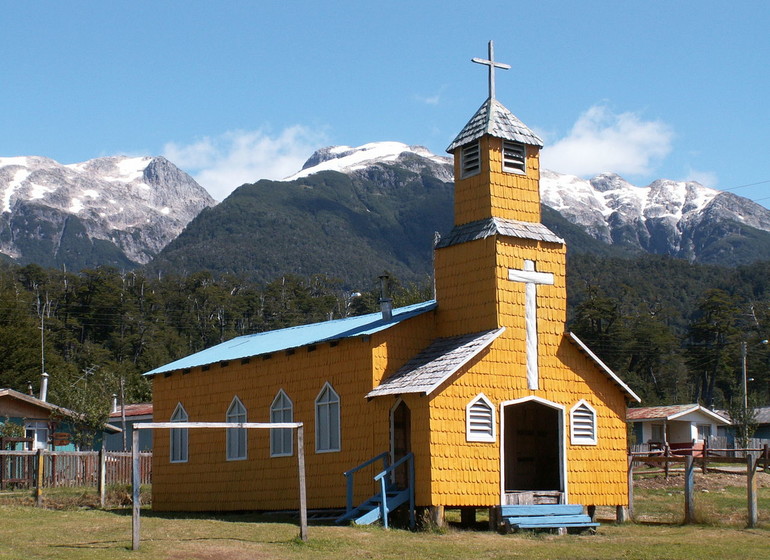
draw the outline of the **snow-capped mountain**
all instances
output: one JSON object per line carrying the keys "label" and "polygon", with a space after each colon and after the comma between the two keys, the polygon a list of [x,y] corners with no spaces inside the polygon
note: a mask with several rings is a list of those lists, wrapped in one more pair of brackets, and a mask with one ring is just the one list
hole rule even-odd
{"label": "snow-capped mountain", "polygon": [[425,168],[431,169],[435,177],[443,181],[453,181],[452,159],[448,157],[438,156],[430,152],[427,148],[420,146],[411,146],[398,142],[374,142],[357,147],[339,146],[326,147],[316,151],[305,163],[300,171],[284,179],[286,181],[296,180],[321,171],[335,171],[347,174],[358,173],[365,173],[367,169],[378,164],[396,164],[412,171],[420,171]]}
{"label": "snow-capped mountain", "polygon": [[[744,260],[736,255],[735,245],[754,230],[763,234],[770,234],[770,210],[743,197],[705,187],[698,183],[660,179],[645,187],[635,186],[615,174],[605,173],[588,180],[543,169],[541,176],[541,197],[544,204],[554,209],[569,221],[582,227],[589,235],[603,242],[657,254],[666,254],[691,260],[730,264]],[[443,181],[453,181],[452,158],[438,156],[421,147],[394,142],[378,142],[357,147],[337,146],[318,150],[307,161],[301,171],[285,180],[294,180],[322,171],[332,170],[351,175],[381,179],[385,164],[404,166],[413,171],[427,170]],[[756,253],[755,258],[768,258],[762,253]],[[749,258],[751,253],[742,248]]]}
{"label": "snow-capped mountain", "polygon": [[[544,170],[541,176],[541,195],[543,203],[557,211],[571,222],[581,226],[592,236],[607,243],[637,247],[651,253],[666,254],[691,260],[699,260],[705,247],[713,243],[714,225],[719,224],[723,235],[740,235],[743,227],[770,233],[770,210],[748,199],[729,193],[705,187],[696,182],[675,181],[663,179],[657,180],[645,187],[634,186],[616,174],[605,173],[588,180]],[[714,254],[714,263],[719,260]]]}
{"label": "snow-capped mountain", "polygon": [[94,266],[101,264],[125,265],[146,263],[181,232],[188,222],[204,208],[216,204],[209,194],[188,175],[163,157],[105,157],[65,166],[46,157],[0,157],[0,201],[2,208],[0,219],[0,251],[22,263],[31,262],[49,266],[66,264],[71,267]]}

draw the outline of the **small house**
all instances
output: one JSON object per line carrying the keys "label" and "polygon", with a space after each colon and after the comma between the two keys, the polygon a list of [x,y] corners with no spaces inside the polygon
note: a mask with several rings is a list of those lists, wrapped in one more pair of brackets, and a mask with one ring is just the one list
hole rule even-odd
{"label": "small house", "polygon": [[[626,407],[638,396],[573,334],[566,331],[566,249],[564,241],[540,223],[540,138],[494,97],[493,54],[489,52],[490,93],[449,147],[455,163],[455,225],[435,246],[435,300],[393,310],[386,296],[378,313],[239,337],[151,370],[155,422],[303,422],[308,508],[345,508],[347,503],[363,504],[377,487],[369,460],[383,455],[393,462],[406,457],[413,460],[415,504],[440,519],[446,507],[460,507],[466,513],[503,504],[561,503],[622,508],[628,504]],[[279,510],[297,507],[296,444],[288,430],[179,429],[156,432],[153,463],[153,508],[157,510]],[[361,470],[348,490],[342,473],[361,466]],[[408,477],[396,475],[390,482],[400,488],[410,483]]]}
{"label": "small house", "polygon": [[626,419],[631,424],[637,443],[646,445],[648,450],[663,450],[667,444],[671,450],[684,449],[702,450],[705,442],[712,436],[716,436],[719,428],[730,425],[730,419],[697,404],[675,405],[651,407],[628,408]]}
{"label": "small house", "polygon": [[[31,447],[35,449],[58,450],[62,451],[77,450],[73,441],[73,428],[78,425],[79,413],[53,404],[44,399],[38,398],[7,388],[0,390],[0,422],[8,421],[23,426],[26,438],[31,440]],[[120,428],[105,423],[103,434],[120,433]],[[96,434],[95,446],[99,446],[102,434]]]}
{"label": "small house", "polygon": [[[110,451],[132,451],[134,424],[153,422],[153,408],[152,403],[144,403],[120,405],[114,400],[108,423],[113,426],[121,429],[121,433],[110,434],[105,437],[105,450]],[[153,435],[151,430],[140,430],[139,435],[139,451],[152,451],[152,439]]]}

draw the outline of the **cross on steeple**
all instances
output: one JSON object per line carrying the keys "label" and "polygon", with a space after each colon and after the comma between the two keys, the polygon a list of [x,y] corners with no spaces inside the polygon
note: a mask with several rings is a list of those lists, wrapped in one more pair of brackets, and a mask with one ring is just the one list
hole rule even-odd
{"label": "cross on steeple", "polygon": [[497,62],[494,61],[494,49],[493,42],[491,39],[488,44],[488,59],[472,58],[472,62],[489,66],[489,99],[492,100],[495,98],[495,89],[494,70],[495,68],[510,69],[510,65]]}

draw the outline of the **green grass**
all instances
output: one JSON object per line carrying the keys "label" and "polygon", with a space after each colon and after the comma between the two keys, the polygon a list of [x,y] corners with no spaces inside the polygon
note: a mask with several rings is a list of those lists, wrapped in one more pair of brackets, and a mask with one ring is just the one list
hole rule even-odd
{"label": "green grass", "polygon": [[[673,486],[666,489],[642,489],[637,492],[636,509],[643,522],[619,526],[605,521],[596,534],[558,536],[546,533],[502,535],[487,531],[466,530],[451,527],[444,531],[413,532],[369,527],[310,526],[308,543],[298,541],[298,525],[274,517],[256,514],[172,515],[154,513],[147,507],[142,509],[140,551],[131,551],[131,508],[114,505],[121,499],[120,489],[116,489],[109,509],[102,511],[90,505],[96,495],[92,490],[69,489],[45,494],[49,508],[34,508],[29,500],[30,493],[0,494],[0,560],[149,558],[154,559],[365,559],[496,559],[500,558],[553,559],[690,559],[701,558],[726,559],[762,558],[766,556],[770,539],[770,489],[760,489],[760,528],[745,530],[745,487],[736,486],[697,495],[696,508],[704,514],[704,524],[681,526],[683,495]],[[614,514],[614,509],[601,508],[599,514],[603,522]],[[736,511],[734,516],[724,514],[730,507]]]}

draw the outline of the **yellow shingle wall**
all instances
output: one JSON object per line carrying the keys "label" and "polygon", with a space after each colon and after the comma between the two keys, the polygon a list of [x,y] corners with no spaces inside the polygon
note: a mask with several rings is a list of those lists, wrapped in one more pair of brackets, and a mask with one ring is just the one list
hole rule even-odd
{"label": "yellow shingle wall", "polygon": [[438,303],[438,321],[439,336],[443,337],[492,329],[497,327],[496,313],[495,278],[492,272],[495,266],[494,239],[488,238],[443,248],[435,251],[435,268],[436,294]]}
{"label": "yellow shingle wall", "polygon": [[[486,270],[486,274],[495,274],[497,322],[507,330],[486,351],[432,396],[430,410],[432,470],[431,504],[450,506],[474,505],[481,506],[498,504],[500,499],[500,406],[502,402],[535,396],[563,406],[564,426],[567,443],[567,474],[569,502],[590,505],[626,505],[626,431],[624,419],[625,401],[618,388],[571,344],[563,337],[566,312],[565,249],[562,245],[519,239],[498,238],[492,248],[496,255],[496,271]],[[525,284],[508,281],[509,268],[522,269],[526,259],[536,261],[536,271],[554,273],[554,285],[537,286],[539,356],[539,389],[534,391],[527,389],[524,312]],[[496,407],[497,443],[467,442],[465,438],[465,406],[482,391]],[[597,446],[572,446],[569,440],[569,412],[583,398],[597,411],[599,441]],[[439,293],[439,317],[443,318],[445,304],[454,310],[452,315],[474,317],[471,290],[463,291],[459,280],[456,290]],[[484,269],[471,266],[463,274],[472,276],[474,270],[478,270],[478,282],[483,285]],[[473,254],[481,260],[479,253],[489,246],[480,244]],[[440,295],[453,295],[448,303]],[[463,332],[474,332],[475,326]],[[465,323],[457,321],[458,329]]]}
{"label": "yellow shingle wall", "polygon": [[[535,146],[526,146],[526,174],[502,172],[502,139],[485,136],[480,140],[481,158],[481,173],[462,179],[457,179],[455,185],[455,224],[459,225],[491,217],[533,222],[540,222],[539,175],[539,149]],[[460,151],[457,150],[455,160],[455,177],[461,177]]]}
{"label": "yellow shingle wall", "polygon": [[[269,422],[269,409],[279,389],[283,389],[294,403],[294,419],[305,423],[305,442],[308,507],[326,507],[344,505],[345,487],[341,473],[359,463],[358,458],[375,456],[375,437],[370,424],[358,421],[362,417],[382,415],[384,407],[375,401],[367,403],[363,396],[371,386],[371,349],[369,341],[354,339],[341,341],[336,347],[321,343],[310,353],[307,348],[298,348],[292,356],[282,352],[273,354],[272,359],[252,358],[248,364],[232,363],[223,369],[214,364],[208,372],[195,367],[187,376],[176,371],[171,377],[157,376],[154,386],[154,417],[156,421],[169,420],[178,401],[184,405],[191,421],[225,421],[225,413],[236,394],[248,410],[248,422]],[[278,509],[298,507],[297,463],[296,450],[293,457],[269,458],[269,430],[250,430],[248,438],[248,461],[225,461],[225,430],[189,430],[189,459],[186,464],[169,463],[168,430],[156,434],[154,459],[153,507],[160,510]],[[342,452],[319,454],[315,453],[315,400],[327,380],[340,397]]]}
{"label": "yellow shingle wall", "polygon": [[[207,372],[195,367],[188,375],[177,371],[169,377],[157,376],[154,381],[154,420],[168,422],[178,402],[183,404],[191,421],[225,422],[226,411],[236,394],[247,409],[249,422],[269,422],[270,406],[279,390],[283,389],[294,404],[294,420],[304,422],[308,506],[312,508],[345,507],[346,483],[341,473],[390,448],[389,415],[394,400],[382,397],[368,402],[364,397],[384,375],[389,375],[425,346],[434,338],[434,313],[426,313],[370,337],[342,340],[335,346],[319,343],[312,352],[306,347],[296,349],[293,353],[277,352],[268,359],[253,357],[247,365],[232,361],[224,369],[215,363]],[[153,508],[161,511],[190,510],[286,509],[298,507],[297,456],[270,458],[269,430],[250,430],[248,437],[248,460],[227,462],[225,430],[191,430],[189,434],[189,461],[175,465],[169,462],[169,431],[161,430],[155,436]],[[340,397],[342,451],[316,454],[315,449],[315,400],[327,380]],[[380,468],[379,463],[356,474],[355,501],[361,502],[375,491],[372,478]],[[413,411],[413,421],[428,422],[419,420],[419,411]]]}

